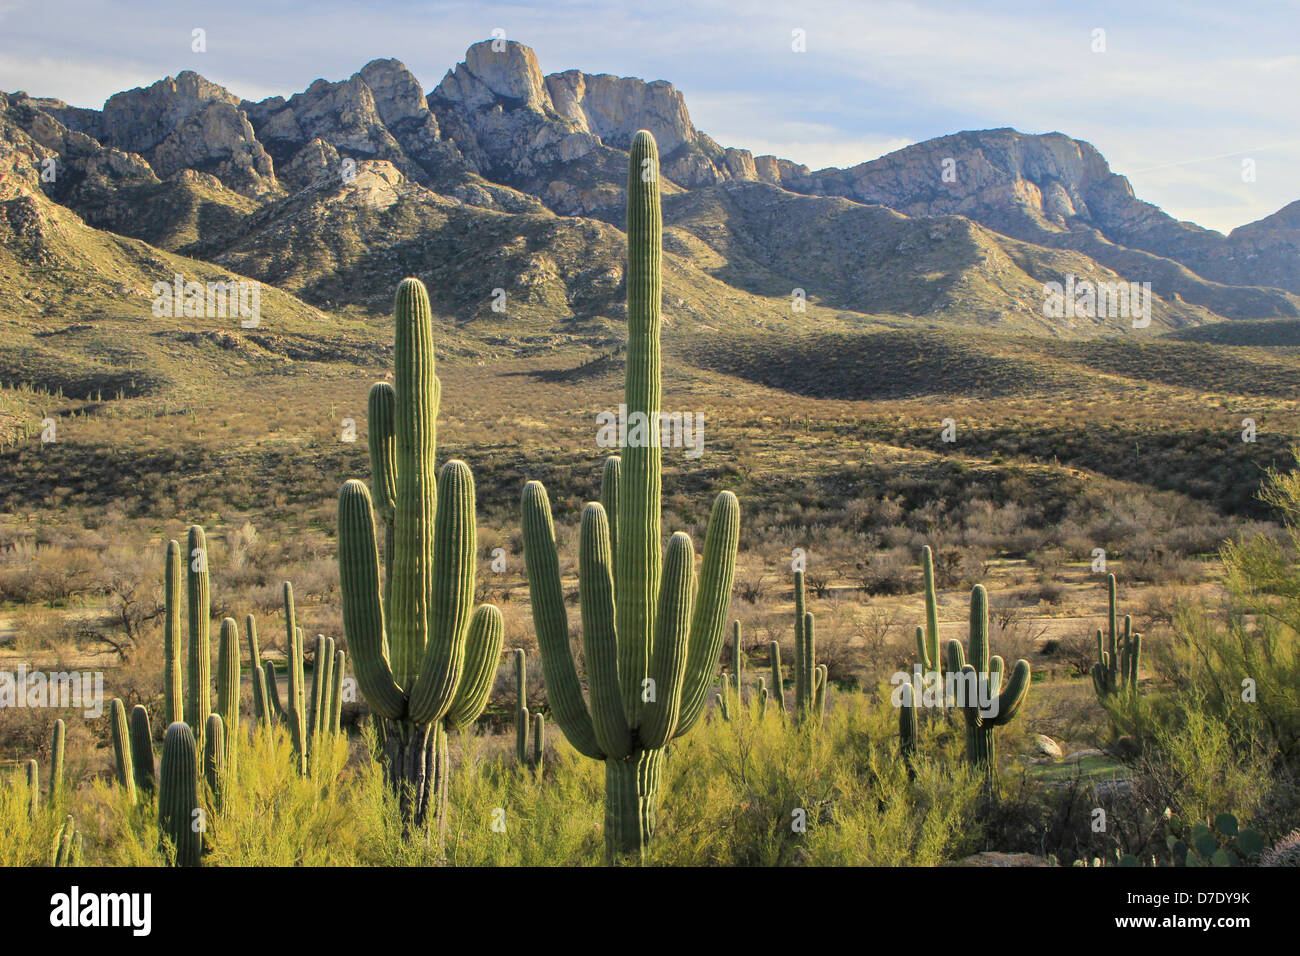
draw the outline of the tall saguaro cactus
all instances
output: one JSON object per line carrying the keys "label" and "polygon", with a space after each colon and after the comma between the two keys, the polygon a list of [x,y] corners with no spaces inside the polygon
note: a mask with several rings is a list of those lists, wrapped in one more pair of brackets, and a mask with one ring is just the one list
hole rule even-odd
{"label": "tall saguaro cactus", "polygon": [[187,551],[187,599],[189,638],[185,717],[197,737],[198,748],[202,749],[204,727],[208,714],[212,712],[212,687],[210,634],[211,606],[207,548],[203,528],[193,524],[188,530]]}
{"label": "tall saguaro cactus", "polygon": [[1002,687],[1004,663],[1000,656],[990,654],[988,633],[989,623],[987,592],[982,585],[976,585],[972,592],[970,608],[969,664],[959,640],[949,640],[947,651],[949,672],[962,675],[955,700],[965,716],[968,761],[985,774],[986,788],[991,788],[996,778],[997,770],[994,729],[1010,722],[1026,699],[1031,681],[1030,664],[1025,658],[1018,660],[1006,685]]}
{"label": "tall saguaro cactus", "polygon": [[731,492],[721,492],[712,507],[698,586],[694,586],[695,549],[688,534],[675,532],[664,551],[661,535],[660,318],[662,239],[658,149],[650,133],[640,130],[633,139],[629,160],[627,215],[628,342],[624,400],[629,424],[620,454],[605,462],[601,501],[588,503],[581,514],[579,594],[590,704],[584,699],[570,646],[550,504],[543,484],[530,480],[522,492],[522,514],[528,582],[547,690],[554,718],[577,751],[606,763],[605,843],[609,858],[641,853],[653,836],[666,745],[694,725],[704,711],[723,641],[739,535],[739,504]]}
{"label": "tall saguaro cactus", "polygon": [[486,603],[473,610],[476,554],[475,493],[471,469],[461,460],[448,460],[435,480],[436,423],[441,387],[435,372],[431,312],[427,291],[419,280],[408,278],[399,285],[395,300],[395,386],[380,382],[370,389],[369,442],[376,502],[385,522],[386,572],[381,579],[372,492],[355,478],[342,485],[338,504],[339,557],[344,623],[358,683],[375,714],[384,721],[384,761],[387,778],[412,824],[421,825],[432,810],[445,828],[446,731],[470,725],[481,713],[495,677],[505,625],[498,609]]}

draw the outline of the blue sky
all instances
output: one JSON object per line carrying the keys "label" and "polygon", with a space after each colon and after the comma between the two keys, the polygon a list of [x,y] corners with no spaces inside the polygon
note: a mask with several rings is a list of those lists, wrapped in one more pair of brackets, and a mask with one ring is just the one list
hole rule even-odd
{"label": "blue sky", "polygon": [[[317,78],[344,79],[374,57],[398,57],[431,90],[467,47],[497,29],[534,48],[545,73],[571,69],[669,80],[683,92],[694,123],[720,143],[777,155],[813,166],[853,165],[914,142],[960,130],[1011,126],[1027,132],[1059,131],[1094,144],[1143,197],[1175,216],[1225,231],[1273,212],[1300,195],[1300,0],[1135,0],[1095,3],[1013,0],[875,0],[775,2],[549,0],[536,6],[519,3],[299,0],[140,2],[125,0],[0,0],[0,89],[26,91],[96,108],[112,93],[191,68],[248,99],[297,92]],[[207,53],[192,53],[190,35],[196,26],[207,32]],[[806,31],[806,53],[790,49],[795,29]],[[1255,182],[1243,182],[1244,159],[1254,160]],[[1093,52],[1097,29],[1104,30],[1105,52]]]}

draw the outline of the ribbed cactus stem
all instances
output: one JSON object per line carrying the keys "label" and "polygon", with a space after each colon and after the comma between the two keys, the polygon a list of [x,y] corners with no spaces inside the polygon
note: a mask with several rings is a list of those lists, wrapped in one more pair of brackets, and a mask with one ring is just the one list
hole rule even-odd
{"label": "ribbed cactus stem", "polygon": [[526,654],[522,648],[517,648],[513,653],[517,694],[516,711],[516,755],[518,763],[525,766],[529,763],[527,750],[530,718],[528,707],[526,681]]}
{"label": "ribbed cactus stem", "polygon": [[258,726],[265,727],[270,727],[272,723],[272,715],[266,676],[265,671],[260,667],[254,667],[252,675],[254,716]]}
{"label": "ribbed cactus stem", "polygon": [[922,548],[922,566],[925,608],[925,629],[918,628],[918,648],[919,656],[925,672],[941,671],[943,663],[940,656],[937,603],[932,549],[927,545]]}
{"label": "ribbed cactus stem", "polygon": [[165,844],[170,843],[177,866],[199,866],[202,843],[200,808],[197,789],[198,772],[195,740],[189,726],[183,722],[173,722],[165,733],[159,772],[159,818],[160,836]]}
{"label": "ribbed cactus stem", "polygon": [[268,660],[263,665],[264,680],[267,701],[272,715],[277,719],[282,720],[287,719],[285,710],[281,702],[277,675],[274,663]]}
{"label": "ribbed cactus stem", "polygon": [[331,735],[338,736],[341,730],[342,701],[346,661],[346,654],[342,649],[334,651],[333,682],[331,697],[330,720],[329,724]]}
{"label": "ribbed cactus stem", "polygon": [[119,785],[125,789],[131,802],[135,802],[137,798],[132,757],[128,720],[124,705],[120,698],[113,698],[110,707],[110,725],[115,762],[115,777]]}
{"label": "ribbed cactus stem", "polygon": [[246,614],[245,626],[249,655],[250,667],[254,669],[261,668],[261,653],[254,614]]}
{"label": "ribbed cactus stem", "polygon": [[64,775],[66,744],[66,725],[62,718],[55,720],[52,733],[50,778],[49,785],[49,791],[51,802],[56,804],[61,800],[65,784]]}
{"label": "ribbed cactus stem", "polygon": [[203,765],[205,780],[213,798],[213,806],[218,812],[222,809],[229,770],[226,760],[226,733],[221,716],[214,712],[207,718],[204,745]]}
{"label": "ribbed cactus stem", "polygon": [[759,704],[759,720],[763,719],[766,715],[769,697],[769,692],[764,678],[760,677],[758,680]]}
{"label": "ribbed cactus stem", "polygon": [[151,795],[156,788],[155,769],[152,735],[148,710],[142,705],[134,705],[130,717],[130,748],[134,777],[138,792],[143,795]]}
{"label": "ribbed cactus stem", "polygon": [[179,543],[172,539],[167,546],[164,575],[164,715],[169,723],[184,720],[185,698],[183,688],[183,671],[181,661],[182,626],[181,619],[181,605],[182,557]]}
{"label": "ribbed cactus stem", "polygon": [[287,660],[286,667],[288,679],[284,712],[299,772],[304,777],[308,772],[306,733],[306,716],[303,711],[303,693],[302,633],[296,622],[293,590],[290,581],[282,584],[282,596],[285,616]]}
{"label": "ribbed cactus stem", "polygon": [[199,525],[192,525],[188,532],[186,559],[187,606],[189,635],[187,681],[186,719],[197,735],[201,747],[204,722],[212,709],[210,625],[211,608],[208,560],[204,530]]}
{"label": "ribbed cactus stem", "polygon": [[225,758],[228,764],[227,771],[233,780],[237,775],[237,760],[240,718],[241,677],[239,647],[239,638],[236,621],[228,617],[222,620],[219,637],[217,691],[217,713],[221,716],[225,737],[223,742]]}
{"label": "ribbed cactus stem", "polygon": [[733,621],[731,655],[732,671],[736,680],[737,695],[739,700],[742,693],[744,669],[744,656],[742,646],[742,629],[740,620]]}
{"label": "ribbed cactus stem", "polygon": [[780,643],[772,640],[769,644],[769,656],[772,679],[772,687],[771,692],[775,699],[780,713],[784,714],[786,710],[784,695],[784,682],[781,668]]}

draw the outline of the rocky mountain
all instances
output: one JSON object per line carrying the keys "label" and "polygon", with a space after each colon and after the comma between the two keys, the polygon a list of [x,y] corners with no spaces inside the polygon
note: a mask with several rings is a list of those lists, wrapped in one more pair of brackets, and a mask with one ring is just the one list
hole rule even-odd
{"label": "rocky mountain", "polygon": [[396,59],[374,60],[343,81],[318,80],[292,96],[250,102],[190,71],[112,96],[99,111],[19,93],[0,96],[0,149],[5,149],[11,246],[33,220],[47,226],[45,248],[57,256],[56,224],[68,222],[111,243],[122,236],[275,286],[318,310],[383,312],[393,283],[407,273],[426,277],[439,312],[488,340],[519,344],[532,335],[574,335],[603,340],[615,335],[622,299],[621,225],[628,143],[636,129],[650,129],[661,147],[667,257],[666,316],[705,329],[742,325],[779,329],[792,322],[905,327],[919,320],[1072,337],[1129,332],[1128,316],[1054,314],[1044,305],[1050,283],[1149,284],[1150,328],[1179,330],[1225,319],[1287,319],[1300,316],[1300,202],[1225,236],[1175,219],[1141,200],[1093,146],[1059,133],[1030,135],[1007,129],[962,132],[921,143],[851,168],[820,170],[718,144],[694,126],[682,94],[668,82],[568,71],[544,75],[533,51],[519,42],[475,43],[430,92]]}

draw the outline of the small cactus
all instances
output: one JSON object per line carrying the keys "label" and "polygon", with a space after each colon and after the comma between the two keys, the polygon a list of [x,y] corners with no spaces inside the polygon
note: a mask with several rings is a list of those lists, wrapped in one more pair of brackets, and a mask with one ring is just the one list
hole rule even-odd
{"label": "small cactus", "polygon": [[51,803],[56,803],[61,797],[64,786],[64,775],[66,740],[66,724],[61,718],[54,722],[52,737],[49,794]]}
{"label": "small cactus", "polygon": [[127,717],[123,703],[120,698],[114,698],[111,703],[110,723],[115,762],[115,774],[118,784],[126,790],[130,800],[135,803],[137,796],[131,749],[131,744]]}
{"label": "small cactus", "polygon": [[1132,694],[1137,692],[1142,643],[1141,635],[1132,632],[1132,616],[1124,616],[1122,638],[1117,620],[1116,577],[1112,573],[1107,576],[1108,600],[1108,625],[1105,638],[1099,628],[1096,633],[1098,652],[1098,661],[1092,665],[1091,674],[1097,696],[1102,699],[1120,693]]}

